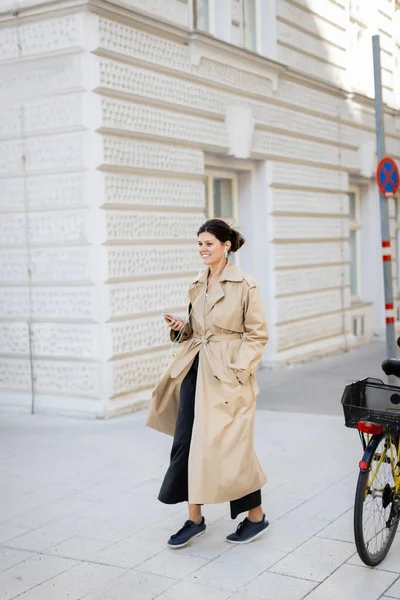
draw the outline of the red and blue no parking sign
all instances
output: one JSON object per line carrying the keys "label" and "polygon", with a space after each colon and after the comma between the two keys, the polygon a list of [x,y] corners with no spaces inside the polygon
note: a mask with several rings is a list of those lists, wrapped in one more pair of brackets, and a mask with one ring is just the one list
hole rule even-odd
{"label": "red and blue no parking sign", "polygon": [[396,162],[390,157],[385,157],[379,162],[376,175],[378,185],[381,192],[385,197],[390,197],[395,195],[399,187],[400,181],[399,171]]}

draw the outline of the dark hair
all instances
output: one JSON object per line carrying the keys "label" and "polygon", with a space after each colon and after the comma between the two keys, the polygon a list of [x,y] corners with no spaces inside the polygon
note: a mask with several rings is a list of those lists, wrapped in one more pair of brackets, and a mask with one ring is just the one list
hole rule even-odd
{"label": "dark hair", "polygon": [[245,242],[245,238],[240,233],[240,232],[230,227],[230,225],[221,219],[212,219],[205,222],[198,231],[197,235],[206,232],[213,234],[222,244],[230,240],[231,246],[229,252],[237,252]]}

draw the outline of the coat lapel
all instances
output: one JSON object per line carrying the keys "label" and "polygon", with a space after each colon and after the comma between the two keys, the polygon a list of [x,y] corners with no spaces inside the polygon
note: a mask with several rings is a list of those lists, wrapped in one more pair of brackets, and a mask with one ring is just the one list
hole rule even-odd
{"label": "coat lapel", "polygon": [[205,316],[207,316],[213,308],[217,302],[223,298],[225,294],[224,295],[224,291],[223,287],[220,282],[217,282],[213,287],[210,294],[210,299],[209,297],[207,304],[206,302]]}

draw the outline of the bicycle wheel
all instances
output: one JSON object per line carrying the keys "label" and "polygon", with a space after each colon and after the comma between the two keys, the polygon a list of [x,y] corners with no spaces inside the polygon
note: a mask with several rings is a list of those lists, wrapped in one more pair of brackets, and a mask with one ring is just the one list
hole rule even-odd
{"label": "bicycle wheel", "polygon": [[368,566],[375,566],[382,562],[389,550],[397,531],[399,515],[399,506],[398,495],[395,490],[395,477],[394,472],[398,461],[396,441],[390,436],[384,436],[378,444],[366,471],[360,471],[356,490],[354,512],[354,531],[356,547],[361,560]]}

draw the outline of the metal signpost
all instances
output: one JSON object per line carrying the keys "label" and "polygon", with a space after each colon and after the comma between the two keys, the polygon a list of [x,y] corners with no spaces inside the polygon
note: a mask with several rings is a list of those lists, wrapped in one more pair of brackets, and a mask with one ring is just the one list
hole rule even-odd
{"label": "metal signpost", "polygon": [[[384,287],[385,305],[387,358],[396,358],[395,323],[393,300],[392,271],[391,250],[388,210],[388,198],[394,196],[399,186],[399,173],[395,162],[390,158],[385,156],[384,119],[384,110],[382,98],[380,47],[379,35],[372,36],[374,71],[375,95],[376,134],[377,144],[377,152],[379,163],[377,171],[377,181],[380,191],[380,209]],[[389,376],[389,383],[393,383],[394,376]]]}

